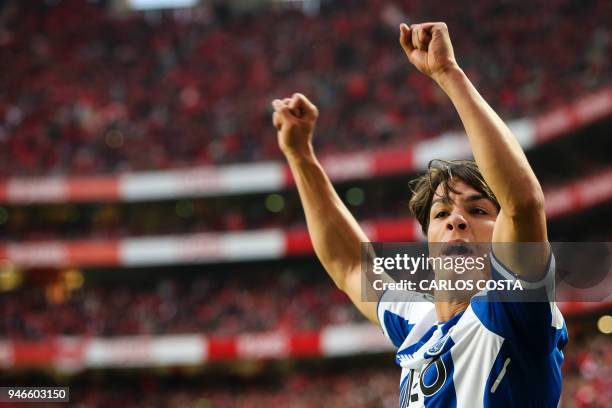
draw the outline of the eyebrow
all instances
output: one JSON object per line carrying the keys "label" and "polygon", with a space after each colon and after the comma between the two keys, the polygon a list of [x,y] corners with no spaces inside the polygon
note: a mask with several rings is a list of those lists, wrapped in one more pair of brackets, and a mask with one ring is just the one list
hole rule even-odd
{"label": "eyebrow", "polygon": [[[486,199],[486,197],[482,194],[478,193],[476,194],[472,194],[466,197],[465,201],[469,202],[473,202],[478,201],[482,199]],[[441,203],[446,204],[453,201],[446,197],[442,197],[437,199],[433,200],[431,206],[432,206],[437,203]]]}

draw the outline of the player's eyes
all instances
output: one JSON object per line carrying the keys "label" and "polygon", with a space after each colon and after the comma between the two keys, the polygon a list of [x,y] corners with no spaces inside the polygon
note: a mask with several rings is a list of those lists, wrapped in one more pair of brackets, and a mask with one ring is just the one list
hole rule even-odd
{"label": "player's eyes", "polygon": [[434,216],[434,218],[440,218],[445,216],[449,213],[445,210],[441,210],[443,211],[438,211]]}
{"label": "player's eyes", "polygon": [[478,214],[483,215],[488,213],[484,210],[484,209],[476,207],[477,208],[473,208],[471,211],[472,214]]}

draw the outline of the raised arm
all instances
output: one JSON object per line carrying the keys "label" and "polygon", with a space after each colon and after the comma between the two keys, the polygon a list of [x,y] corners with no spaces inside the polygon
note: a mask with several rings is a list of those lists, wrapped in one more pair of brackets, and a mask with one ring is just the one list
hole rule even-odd
{"label": "raised arm", "polygon": [[513,270],[527,278],[537,278],[543,270],[549,254],[544,206],[544,196],[540,185],[528,162],[526,157],[516,138],[502,120],[481,96],[461,69],[455,58],[447,26],[443,23],[425,23],[409,26],[404,24],[400,25],[400,43],[411,63],[420,71],[429,76],[439,85],[450,98],[460,117],[467,134],[475,160],[485,180],[498,199],[501,209],[495,224],[492,242],[540,242],[542,245],[533,245],[529,265],[519,265],[516,261],[516,253],[508,254],[500,254],[502,262],[506,261]]}
{"label": "raised arm", "polygon": [[337,286],[346,293],[359,310],[371,321],[378,324],[376,312],[376,302],[363,302],[361,292],[361,242],[369,242],[364,232],[338,196],[315,155],[312,144],[313,133],[319,111],[304,95],[296,93],[292,97],[282,100],[276,99],[272,103],[274,109],[273,123],[277,130],[278,143],[287,160],[296,184],[305,213],[308,229],[315,252],[322,264]]}

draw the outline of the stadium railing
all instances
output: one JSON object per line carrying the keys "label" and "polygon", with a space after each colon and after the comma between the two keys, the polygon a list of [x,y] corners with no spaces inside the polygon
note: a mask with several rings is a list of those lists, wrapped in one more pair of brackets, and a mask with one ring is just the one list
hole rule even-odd
{"label": "stadium railing", "polygon": [[[43,267],[138,266],[222,262],[263,259],[280,259],[291,256],[312,254],[312,248],[307,230],[303,227],[298,229],[273,228],[257,230],[222,233],[206,233],[129,238],[117,240],[89,240],[22,242],[10,242],[0,245],[0,259],[6,259],[22,267]],[[612,167],[601,172],[569,183],[554,189],[545,190],[546,210],[550,220],[604,203],[612,199]],[[371,241],[415,241],[421,238],[420,227],[414,218],[405,218],[369,220],[361,223]]]}
{"label": "stadium railing", "polygon": [[[209,196],[274,191],[293,186],[290,170],[282,162],[259,162],[255,163],[210,167],[194,167],[189,169],[127,173],[113,176],[28,178],[11,178],[0,181],[0,203],[88,202],[107,201],[142,201],[195,196]],[[332,181],[369,178],[402,173],[408,173],[424,169],[430,160],[437,158],[466,158],[470,156],[470,147],[462,132],[452,131],[414,145],[323,157],[321,161]],[[586,96],[566,106],[532,118],[510,120],[508,124],[526,151],[612,114],[612,87],[608,87]]]}
{"label": "stadium railing", "polygon": [[[59,336],[40,342],[0,340],[0,367],[6,369],[32,367],[50,367],[69,372],[92,368],[131,368],[188,365],[199,365],[211,362],[239,360],[259,360],[318,357],[334,357],[395,351],[394,347],[382,334],[379,328],[369,323],[360,324],[331,325],[316,331],[296,333],[277,331],[258,333],[246,333],[230,337],[209,336],[198,334],[143,336],[116,336],[108,338]],[[587,302],[563,302],[558,304],[565,316],[594,311],[610,306],[610,302],[601,303]]]}

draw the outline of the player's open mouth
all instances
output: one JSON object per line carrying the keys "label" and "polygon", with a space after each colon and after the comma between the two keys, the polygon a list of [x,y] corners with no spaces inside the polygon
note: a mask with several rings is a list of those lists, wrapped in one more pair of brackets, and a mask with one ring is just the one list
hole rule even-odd
{"label": "player's open mouth", "polygon": [[453,242],[445,246],[442,251],[442,255],[446,256],[461,255],[468,255],[473,254],[474,251],[472,249],[467,243],[459,242]]}

